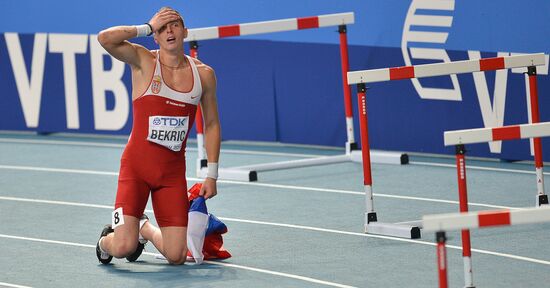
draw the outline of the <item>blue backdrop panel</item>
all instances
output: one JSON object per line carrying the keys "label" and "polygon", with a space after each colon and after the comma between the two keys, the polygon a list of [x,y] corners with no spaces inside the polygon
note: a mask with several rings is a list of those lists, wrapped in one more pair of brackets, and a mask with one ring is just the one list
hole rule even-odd
{"label": "blue backdrop panel", "polygon": [[274,68],[276,83],[276,104],[279,141],[290,143],[317,144],[321,142],[334,146],[344,146],[346,139],[345,119],[339,46],[335,45],[325,45],[321,46],[313,44],[287,43],[277,42],[274,46],[274,55],[277,59]]}
{"label": "blue backdrop panel", "polygon": [[[29,130],[25,125],[23,112],[20,107],[21,107],[15,80],[8,54],[4,37],[0,37],[0,84],[3,91],[0,97],[0,113],[2,116],[0,122],[0,129],[9,130]],[[30,38],[34,39],[34,35],[29,35],[24,38]]]}
{"label": "blue backdrop panel", "polygon": [[207,64],[212,66],[216,72],[218,83],[218,102],[220,117],[222,124],[223,140],[235,140],[276,141],[276,119],[274,101],[275,92],[273,70],[273,62],[278,52],[268,41],[248,40],[240,41],[225,39],[221,40],[205,41],[199,42],[199,50],[198,57]]}

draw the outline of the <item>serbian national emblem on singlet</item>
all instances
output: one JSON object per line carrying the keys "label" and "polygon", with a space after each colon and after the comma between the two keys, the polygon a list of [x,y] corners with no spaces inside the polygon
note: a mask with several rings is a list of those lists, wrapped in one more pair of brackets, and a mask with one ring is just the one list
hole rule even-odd
{"label": "serbian national emblem on singlet", "polygon": [[160,76],[159,75],[155,75],[153,78],[151,85],[151,89],[152,93],[157,94],[160,92],[162,84],[162,80]]}

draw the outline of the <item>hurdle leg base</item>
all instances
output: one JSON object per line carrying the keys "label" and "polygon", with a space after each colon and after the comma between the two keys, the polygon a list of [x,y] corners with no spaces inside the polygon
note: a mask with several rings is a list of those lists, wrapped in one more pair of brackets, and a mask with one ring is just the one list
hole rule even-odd
{"label": "hurdle leg base", "polygon": [[232,169],[228,168],[226,169],[220,169],[219,172],[219,179],[226,180],[234,180],[241,181],[254,182],[258,180],[257,172],[253,170],[246,170]]}
{"label": "hurdle leg base", "polygon": [[549,204],[548,197],[548,195],[538,195],[538,206],[547,205]]}
{"label": "hurdle leg base", "polygon": [[[385,164],[389,164],[404,165],[409,163],[409,158],[406,153],[386,151],[371,150],[370,155],[371,163]],[[351,161],[361,163],[362,161],[362,154],[361,150],[352,150],[351,153]]]}
{"label": "hurdle leg base", "polygon": [[417,239],[421,238],[421,232],[419,227],[415,226],[404,225],[388,223],[375,222],[371,222],[365,225],[365,234],[372,234],[390,236],[409,239]]}
{"label": "hurdle leg base", "polygon": [[[257,172],[252,170],[245,170],[226,168],[220,168],[218,172],[218,179],[225,180],[229,180],[249,182],[254,182],[258,180]],[[199,171],[198,176],[200,178],[206,178],[207,170],[208,168],[204,167]]]}
{"label": "hurdle leg base", "polygon": [[[268,163],[242,166],[220,169],[219,172],[219,179],[229,180],[246,181],[252,182],[258,180],[257,172],[261,172],[288,169],[331,164],[341,163],[350,161],[350,155],[342,154],[344,155],[326,156],[306,159],[292,160]],[[201,172],[200,177],[205,177],[201,174],[206,172]]]}
{"label": "hurdle leg base", "polygon": [[407,221],[395,223],[393,224],[402,225],[407,225],[420,228],[421,229],[423,228],[423,224],[422,220],[414,220],[412,221]]}
{"label": "hurdle leg base", "polygon": [[[207,159],[200,159],[200,158],[196,160],[196,176],[200,178],[202,178],[206,177],[206,171],[207,163]],[[204,169],[204,174],[203,172]]]}
{"label": "hurdle leg base", "polygon": [[352,153],[352,151],[356,151],[359,150],[358,145],[357,143],[353,142],[346,142],[345,147],[346,155],[348,155]]}
{"label": "hurdle leg base", "polygon": [[206,159],[201,159],[200,161],[200,165],[201,169],[205,167],[207,167],[208,163],[208,160]]}

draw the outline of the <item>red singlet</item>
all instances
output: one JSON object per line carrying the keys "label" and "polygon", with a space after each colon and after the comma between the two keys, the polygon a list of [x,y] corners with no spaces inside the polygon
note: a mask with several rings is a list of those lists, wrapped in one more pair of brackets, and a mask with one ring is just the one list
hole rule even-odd
{"label": "red singlet", "polygon": [[174,226],[187,227],[189,204],[187,194],[185,151],[187,135],[194,122],[194,117],[202,95],[202,88],[197,68],[191,57],[186,56],[193,74],[193,86],[191,90],[186,92],[177,91],[168,86],[163,80],[158,51],[155,70],[147,90],[142,96],[133,101],[133,127],[127,146],[122,154],[115,208],[123,207],[123,215],[130,215],[138,218],[142,216],[148,200],[149,194],[152,193],[152,202],[156,220],[160,227]]}

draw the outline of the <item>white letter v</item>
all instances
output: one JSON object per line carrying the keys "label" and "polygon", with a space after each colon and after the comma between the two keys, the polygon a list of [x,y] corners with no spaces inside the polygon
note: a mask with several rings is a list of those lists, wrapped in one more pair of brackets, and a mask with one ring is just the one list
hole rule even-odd
{"label": "white letter v", "polygon": [[[474,72],[473,76],[483,121],[486,128],[503,126],[506,97],[506,93],[508,69],[496,70],[494,93],[493,96],[493,105],[491,104],[489,92],[486,79],[484,72]],[[502,141],[497,141],[493,142],[489,142],[490,153],[501,153],[501,147]],[[481,55],[479,51],[468,51],[468,55],[471,60],[480,59]],[[499,52],[497,57],[508,56],[509,53]]]}
{"label": "white letter v", "polygon": [[18,35],[17,33],[6,33],[4,34],[13,71],[25,120],[27,127],[32,128],[38,127],[42,88],[44,72],[45,58],[47,39],[47,35],[43,33],[36,33],[34,39],[34,43],[31,68],[31,74],[29,79]]}

